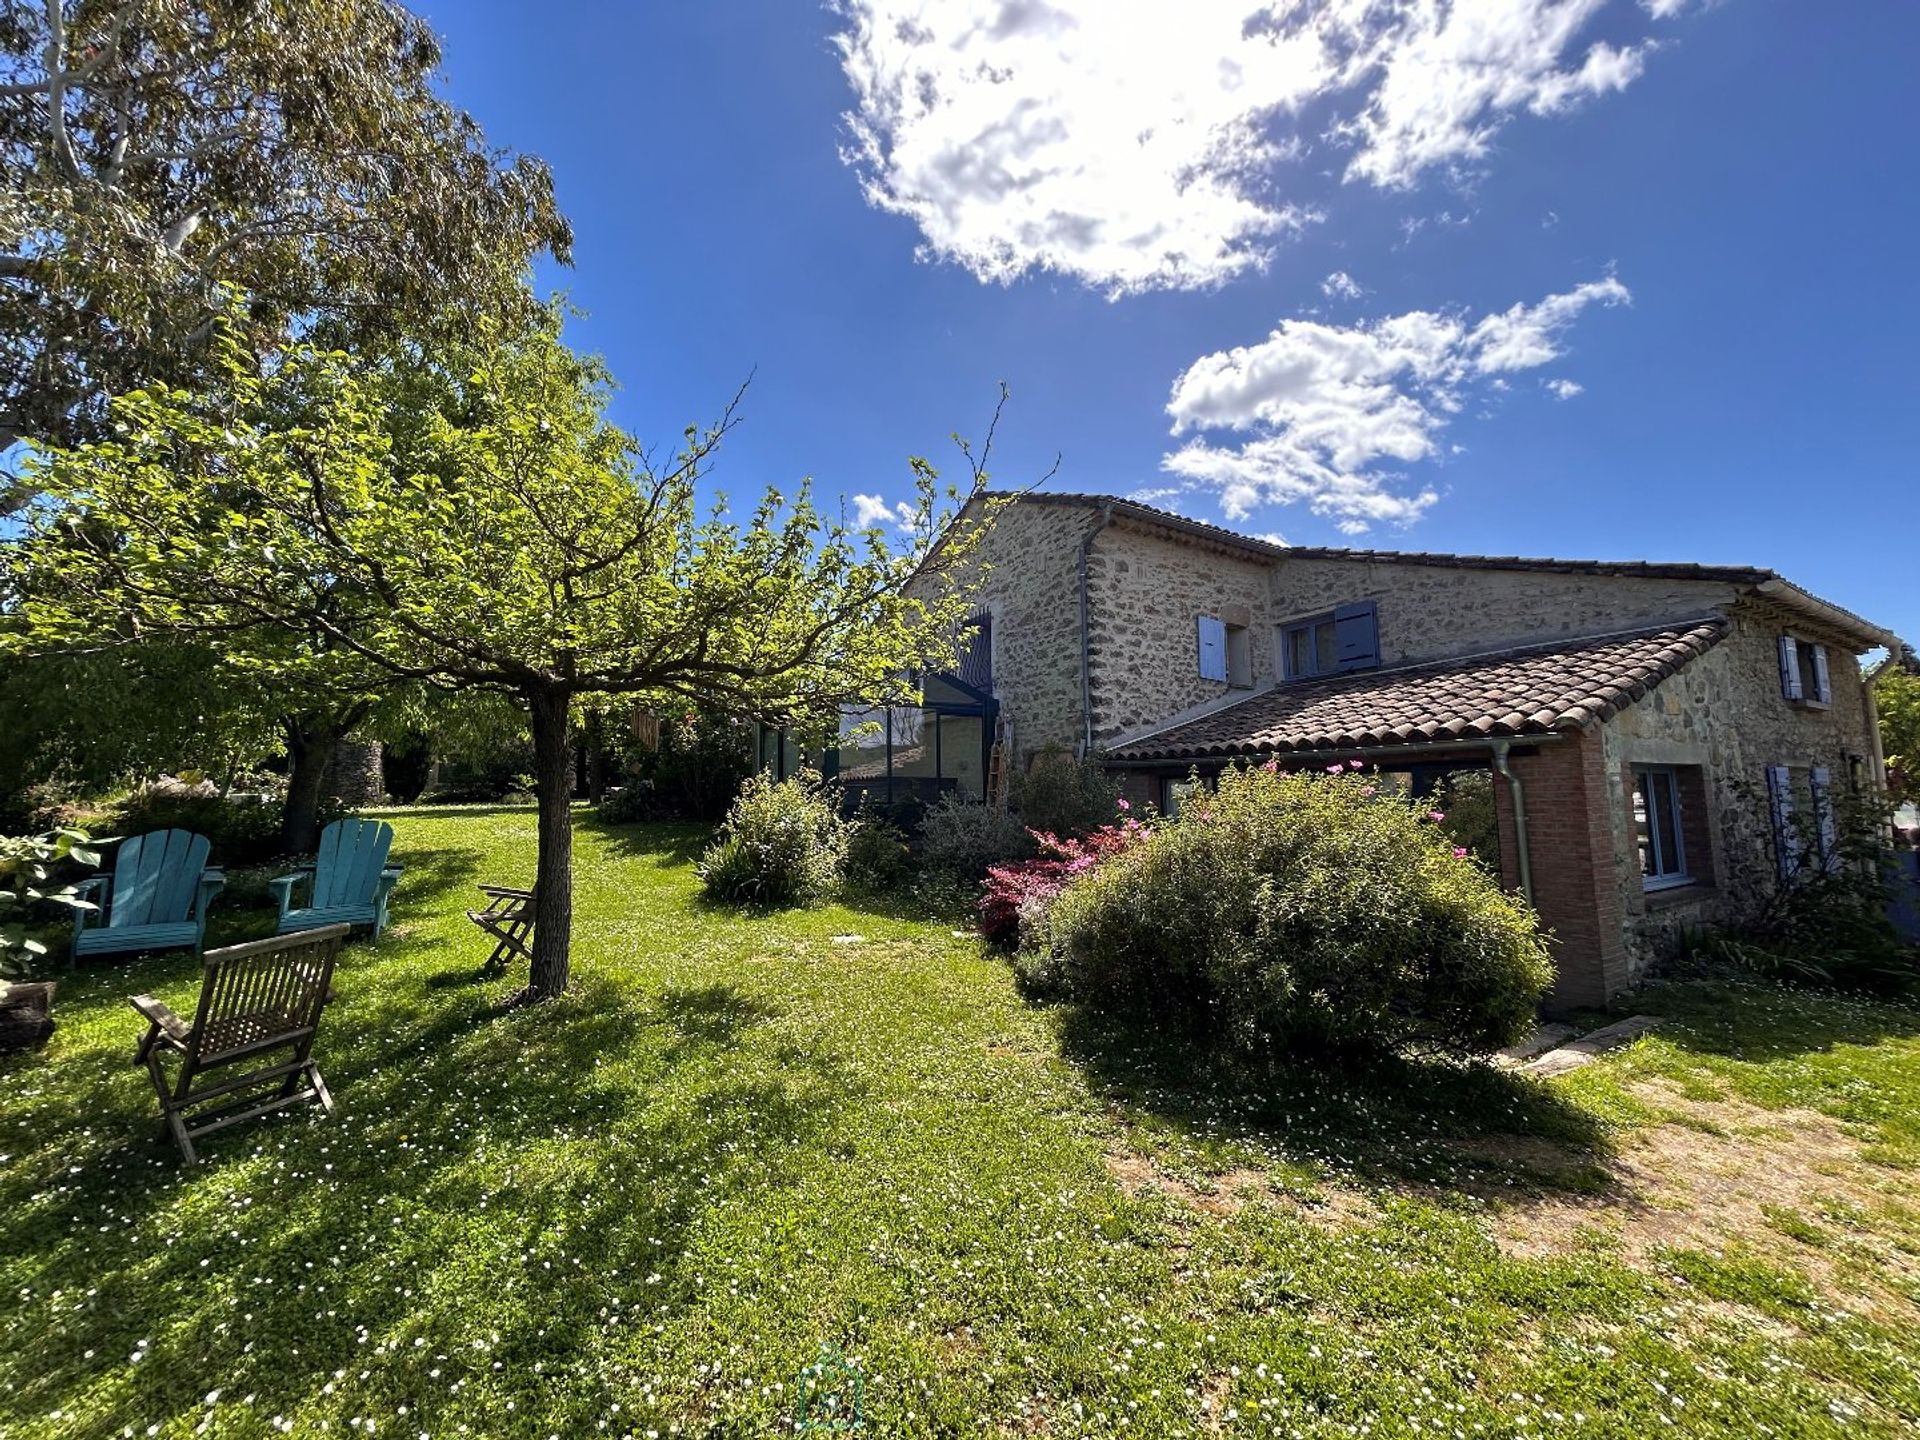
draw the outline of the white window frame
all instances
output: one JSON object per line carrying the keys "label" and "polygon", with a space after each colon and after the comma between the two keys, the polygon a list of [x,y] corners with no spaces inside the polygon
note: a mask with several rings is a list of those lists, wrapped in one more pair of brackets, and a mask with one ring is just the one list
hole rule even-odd
{"label": "white window frame", "polygon": [[[1647,891],[1667,890],[1696,883],[1688,865],[1685,846],[1683,801],[1676,767],[1657,765],[1633,766],[1634,787],[1646,809],[1649,853],[1653,860],[1655,874],[1642,873],[1643,889]],[[1670,807],[1675,869],[1666,871],[1665,847],[1655,809],[1653,788],[1647,782],[1654,776],[1663,777]]]}

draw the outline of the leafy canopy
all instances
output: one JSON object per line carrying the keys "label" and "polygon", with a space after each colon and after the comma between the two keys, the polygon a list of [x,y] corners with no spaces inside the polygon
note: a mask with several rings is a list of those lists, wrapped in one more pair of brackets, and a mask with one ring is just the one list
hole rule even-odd
{"label": "leafy canopy", "polygon": [[107,396],[156,380],[195,384],[204,373],[221,285],[234,285],[249,296],[241,332],[261,354],[303,329],[362,352],[437,323],[450,312],[520,307],[522,267],[540,252],[567,261],[572,241],[544,163],[495,151],[475,122],[436,93],[440,48],[426,22],[392,0],[16,0],[0,9],[0,451],[19,436],[69,442],[98,434]]}

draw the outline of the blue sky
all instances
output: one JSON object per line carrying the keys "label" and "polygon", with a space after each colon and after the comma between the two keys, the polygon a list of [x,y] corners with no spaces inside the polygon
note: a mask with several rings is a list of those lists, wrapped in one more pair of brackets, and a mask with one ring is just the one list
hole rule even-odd
{"label": "blue sky", "polygon": [[1056,488],[1122,493],[1295,543],[1758,563],[1919,639],[1914,536],[1920,174],[1912,155],[1920,6],[1751,0],[1485,0],[1469,16],[1424,0],[1336,0],[1280,24],[1255,0],[1121,6],[1106,0],[846,0],[839,11],[790,0],[671,6],[444,0],[423,7],[446,41],[448,87],[498,143],[545,157],[578,235],[575,269],[542,275],[588,312],[572,338],[606,356],[622,386],[617,418],[644,438],[668,444],[758,371],[717,479],[734,496],[812,476],[825,498],[904,496],[910,452],[954,462],[948,432],[981,433],[1001,379],[1013,392],[993,466],[997,482],[1025,484],[1062,456]]}

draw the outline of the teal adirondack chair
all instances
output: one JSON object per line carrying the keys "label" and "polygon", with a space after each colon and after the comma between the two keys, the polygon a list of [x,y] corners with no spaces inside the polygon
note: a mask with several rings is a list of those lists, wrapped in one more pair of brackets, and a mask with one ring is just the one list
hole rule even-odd
{"label": "teal adirondack chair", "polygon": [[[393,837],[391,824],[361,819],[344,819],[330,824],[323,830],[315,863],[270,881],[281,907],[276,933],[283,934],[341,924],[370,927],[375,942],[386,925],[389,896],[403,869],[386,863]],[[293,906],[293,887],[304,878],[311,882],[305,907]]]}
{"label": "teal adirondack chair", "polygon": [[88,955],[185,948],[201,952],[209,904],[225,883],[223,871],[208,867],[209,839],[182,829],[166,829],[127,838],[119,845],[111,875],[97,874],[75,887],[82,898],[95,902],[97,911],[75,911],[72,959]]}

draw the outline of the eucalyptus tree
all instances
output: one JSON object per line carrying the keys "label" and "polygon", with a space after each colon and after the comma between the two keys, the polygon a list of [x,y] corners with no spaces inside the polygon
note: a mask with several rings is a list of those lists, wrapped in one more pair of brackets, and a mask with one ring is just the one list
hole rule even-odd
{"label": "eucalyptus tree", "polygon": [[152,382],[195,385],[205,373],[223,286],[247,295],[235,331],[259,354],[301,333],[366,354],[399,334],[526,303],[520,274],[537,254],[567,261],[572,241],[543,162],[494,150],[475,121],[440,94],[440,49],[426,22],[393,0],[8,0],[0,6],[0,455],[19,437],[70,443],[98,435],[107,397]]}
{"label": "eucalyptus tree", "polygon": [[902,545],[822,516],[804,483],[789,497],[770,489],[749,509],[701,499],[740,396],[709,425],[688,427],[670,456],[646,451],[606,418],[607,377],[561,342],[555,314],[502,336],[365,371],[340,354],[296,347],[260,369],[225,324],[216,333],[220,383],[196,393],[155,386],[114,402],[112,434],[91,445],[47,451],[30,476],[38,493],[13,559],[26,599],[0,625],[23,648],[110,646],[161,633],[217,635],[238,662],[270,668],[324,663],[438,690],[507,693],[524,709],[533,738],[538,811],[537,918],[529,995],[554,996],[568,983],[571,918],[571,716],[580,702],[615,695],[712,706],[761,718],[817,716],[846,701],[896,698],[917,667],[949,663],[967,605],[963,574],[987,519],[949,525],[964,500],[921,458],[910,461],[917,502]]}

